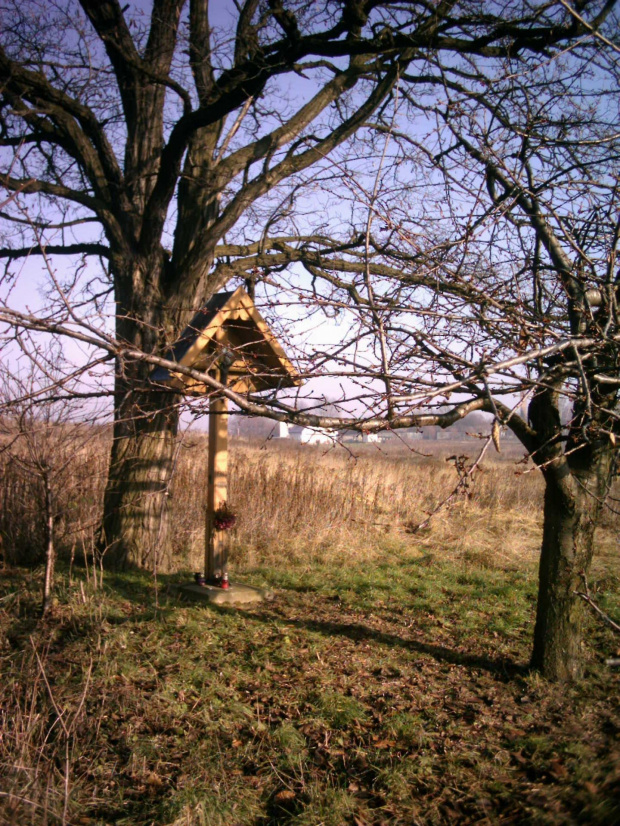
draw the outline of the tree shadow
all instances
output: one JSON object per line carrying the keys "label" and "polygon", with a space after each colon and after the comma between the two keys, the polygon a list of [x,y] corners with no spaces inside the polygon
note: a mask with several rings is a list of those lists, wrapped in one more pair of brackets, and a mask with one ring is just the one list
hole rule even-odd
{"label": "tree shadow", "polygon": [[[492,657],[455,649],[436,643],[403,637],[356,622],[342,622],[311,618],[303,619],[288,617],[283,611],[255,608],[247,609],[223,605],[215,605],[205,602],[201,607],[223,614],[241,610],[248,621],[253,621],[272,624],[276,622],[289,627],[315,632],[327,637],[342,637],[357,642],[374,642],[392,648],[398,648],[429,656],[441,663],[480,669],[506,680],[525,675],[529,672],[529,665],[518,663],[508,657]],[[141,575],[107,573],[104,584],[132,603],[137,602],[158,612],[162,617],[172,612],[179,603],[197,606],[196,602],[185,602],[179,592],[178,586],[189,579],[178,574],[158,575],[159,607],[155,610],[153,580]]]}
{"label": "tree shadow", "polygon": [[518,663],[507,657],[492,658],[487,656],[457,650],[435,643],[406,638],[370,627],[360,623],[352,623],[323,620],[290,618],[278,613],[254,610],[248,617],[266,623],[279,622],[287,626],[315,632],[330,637],[340,636],[356,642],[374,642],[393,648],[399,648],[430,656],[437,661],[454,665],[481,669],[507,680],[527,674],[530,666]]}

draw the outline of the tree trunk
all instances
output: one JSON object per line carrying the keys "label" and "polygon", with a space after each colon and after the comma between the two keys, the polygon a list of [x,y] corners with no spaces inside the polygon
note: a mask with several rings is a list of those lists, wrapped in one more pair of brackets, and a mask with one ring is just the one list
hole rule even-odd
{"label": "tree trunk", "polygon": [[[130,566],[164,571],[168,565],[169,491],[178,425],[178,395],[157,390],[148,382],[152,366],[139,361],[117,362],[115,381],[114,418],[113,439],[105,498],[100,552],[104,555],[104,564],[118,569]],[[136,285],[146,286],[145,271],[152,286],[161,282],[161,274],[156,261],[140,267],[134,264],[134,272],[117,279],[130,284],[131,294],[124,302],[120,302],[117,318],[117,338],[146,353],[162,353],[172,327],[157,289],[138,291]]]}
{"label": "tree trunk", "polygon": [[583,635],[584,605],[575,592],[583,589],[583,577],[587,576],[592,558],[594,533],[603,501],[606,495],[609,477],[609,456],[603,456],[587,474],[581,473],[559,480],[549,470],[545,474],[546,479],[543,538],[539,570],[539,587],[533,651],[531,665],[549,679],[563,681],[579,679],[583,670]]}
{"label": "tree trunk", "polygon": [[132,566],[165,570],[169,564],[168,543],[169,519],[169,490],[178,424],[178,410],[173,406],[169,395],[157,392],[150,394],[130,389],[115,413],[114,434],[107,486],[104,500],[103,541],[104,563],[116,568]]}
{"label": "tree trunk", "polygon": [[[100,548],[106,566],[121,568],[132,565],[153,570],[165,570],[170,563],[169,546],[169,492],[178,426],[178,394],[156,390],[148,381],[152,367],[139,361],[117,363],[115,379],[114,432],[104,505],[103,527]],[[112,262],[117,299],[116,338],[144,353],[162,355],[191,319],[197,309],[221,285],[216,277],[209,280],[214,251],[205,249],[201,258],[201,278],[180,277],[165,251],[159,248],[146,259],[137,258],[130,260],[124,252],[116,255]]]}

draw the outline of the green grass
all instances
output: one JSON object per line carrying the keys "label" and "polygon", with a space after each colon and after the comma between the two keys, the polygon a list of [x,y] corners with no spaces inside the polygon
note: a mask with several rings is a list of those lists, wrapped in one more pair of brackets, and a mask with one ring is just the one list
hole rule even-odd
{"label": "green grass", "polygon": [[[587,643],[588,672],[582,685],[558,688],[527,672],[535,597],[535,572],[493,569],[395,553],[380,561],[253,570],[251,581],[274,588],[277,598],[244,611],[180,603],[172,590],[177,577],[161,578],[156,599],[151,578],[142,574],[106,575],[102,591],[61,575],[58,604],[48,622],[37,620],[39,574],[13,569],[0,581],[0,714],[0,823],[62,823],[66,804],[66,823],[95,826],[199,826],[285,826],[484,823],[609,824],[620,820],[620,763],[617,676],[601,663],[619,645],[609,631],[591,622]],[[604,598],[605,609],[619,615],[616,578]]]}

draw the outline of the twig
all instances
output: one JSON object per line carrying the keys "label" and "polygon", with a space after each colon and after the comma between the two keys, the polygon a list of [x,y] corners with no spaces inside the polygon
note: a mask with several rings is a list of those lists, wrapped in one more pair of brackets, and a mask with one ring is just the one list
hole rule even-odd
{"label": "twig", "polygon": [[78,706],[67,725],[64,718],[69,716],[68,712],[61,711],[57,703],[36,646],[32,637],[29,638],[36,658],[40,673],[45,684],[49,698],[56,714],[56,718],[62,729],[64,736],[64,775],[63,779],[64,791],[64,796],[62,820],[62,826],[68,825],[68,811],[70,796],[70,781],[72,750],[73,746],[72,741],[74,727],[83,708],[88,694],[93,667],[92,658],[90,661],[81,697]]}
{"label": "twig", "polygon": [[[589,591],[585,573],[581,574],[584,584],[585,592],[575,591],[574,593],[581,598],[592,607],[592,608],[613,631],[620,634],[620,625],[612,620],[608,615],[603,612],[591,597]],[[609,664],[614,661],[607,661],[607,664]],[[616,662],[620,663],[620,659]]]}
{"label": "twig", "polygon": [[581,15],[564,0],[560,0],[561,5],[596,39],[602,42],[620,55],[620,48],[614,43],[606,37],[593,26],[586,21]]}
{"label": "twig", "polygon": [[[488,436],[479,454],[473,463],[468,467],[465,465],[459,466],[459,460],[456,456],[452,457],[455,461],[455,467],[459,476],[459,480],[454,488],[433,510],[428,513],[427,518],[418,524],[408,526],[408,532],[414,534],[427,527],[431,520],[460,493],[462,489],[467,490],[469,481],[473,479],[475,471],[479,469],[480,464],[492,440],[492,436]],[[464,460],[468,457],[459,457]]]}

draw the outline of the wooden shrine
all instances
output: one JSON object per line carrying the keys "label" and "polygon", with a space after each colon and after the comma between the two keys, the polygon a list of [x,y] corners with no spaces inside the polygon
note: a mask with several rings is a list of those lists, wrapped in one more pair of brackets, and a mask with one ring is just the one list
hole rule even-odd
{"label": "wooden shrine", "polygon": [[[244,289],[240,286],[236,291],[218,293],[197,313],[168,353],[167,358],[183,366],[209,374],[234,391],[243,393],[292,387],[300,383],[298,375],[278,341]],[[205,577],[208,584],[227,584],[227,569],[230,534],[227,528],[234,518],[227,508],[228,466],[228,399],[203,382],[165,368],[157,368],[151,375],[152,381],[172,387],[183,395],[209,396],[208,484],[206,514],[205,557]]]}

